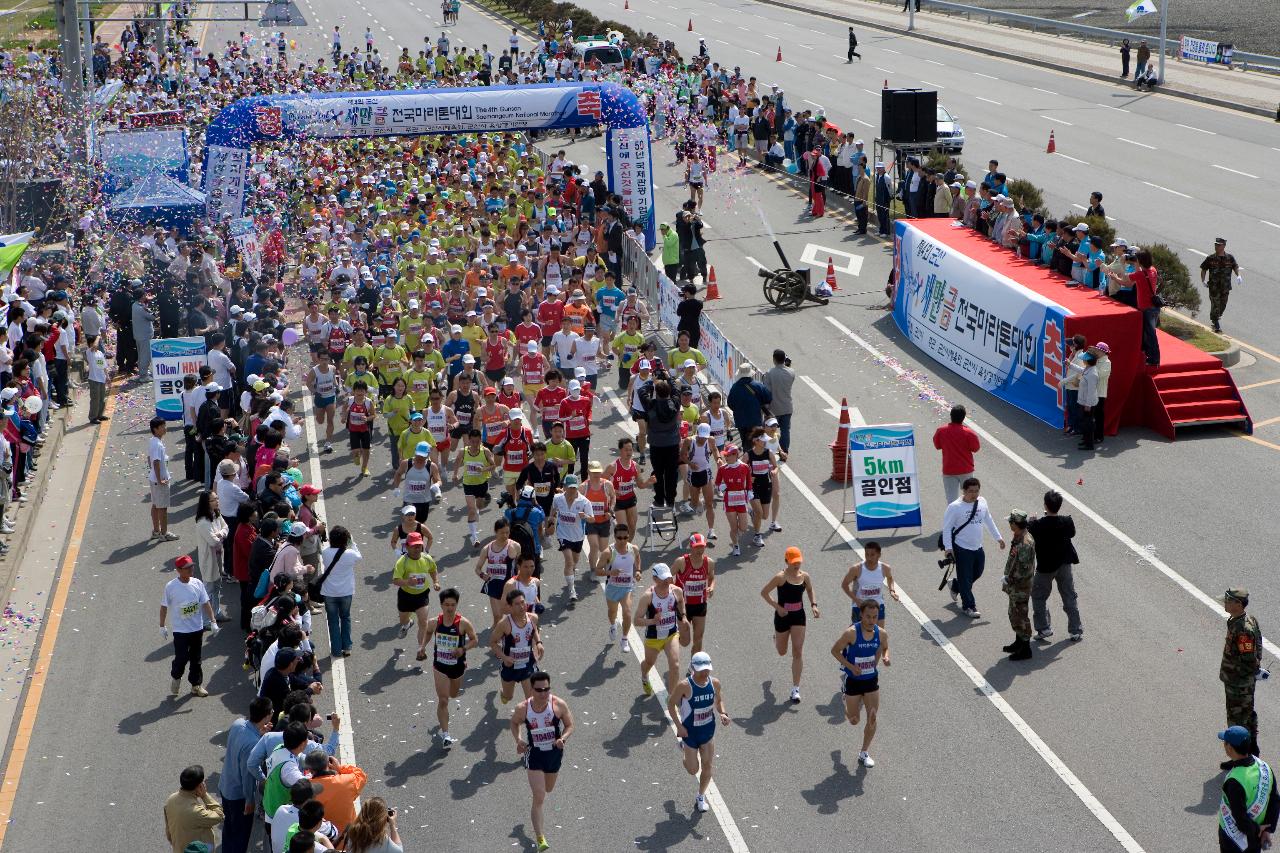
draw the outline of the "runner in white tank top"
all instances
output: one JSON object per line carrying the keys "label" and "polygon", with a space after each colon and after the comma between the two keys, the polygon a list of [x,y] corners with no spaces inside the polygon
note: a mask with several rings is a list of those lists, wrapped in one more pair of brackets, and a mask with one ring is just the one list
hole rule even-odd
{"label": "runner in white tank top", "polygon": [[630,652],[629,635],[632,625],[633,593],[637,577],[641,570],[641,559],[639,549],[632,541],[632,530],[626,523],[615,525],[613,543],[605,553],[596,571],[597,575],[606,579],[605,594],[606,614],[609,626],[609,642],[617,641],[619,637],[618,612],[621,606],[621,649],[625,654]]}
{"label": "runner in white tank top", "polygon": [[860,618],[859,608],[861,603],[868,600],[875,601],[879,605],[878,624],[883,627],[885,619],[885,603],[884,594],[886,589],[893,600],[900,600],[895,586],[891,567],[880,559],[882,547],[876,542],[868,542],[865,546],[865,560],[849,568],[841,583],[842,588],[852,601],[852,610],[851,623],[857,623]]}

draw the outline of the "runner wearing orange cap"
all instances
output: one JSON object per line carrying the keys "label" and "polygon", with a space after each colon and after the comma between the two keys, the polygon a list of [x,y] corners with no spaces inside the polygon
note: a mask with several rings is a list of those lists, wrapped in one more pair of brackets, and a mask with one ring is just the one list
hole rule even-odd
{"label": "runner wearing orange cap", "polygon": [[[815,598],[810,574],[802,570],[803,555],[799,547],[791,546],[786,549],[784,556],[786,568],[771,578],[761,591],[761,596],[774,611],[775,645],[779,656],[786,656],[790,644],[792,659],[791,665],[793,685],[790,696],[791,703],[800,703],[800,684],[803,668],[802,656],[806,629],[806,616],[803,605],[803,598],[807,592],[814,619],[819,618],[820,614]],[[776,589],[776,599],[770,595]]]}

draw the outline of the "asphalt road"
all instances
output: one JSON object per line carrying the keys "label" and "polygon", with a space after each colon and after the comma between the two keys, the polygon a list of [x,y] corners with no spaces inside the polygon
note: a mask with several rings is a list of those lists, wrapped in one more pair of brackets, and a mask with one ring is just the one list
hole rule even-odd
{"label": "asphalt road", "polygon": [[[782,494],[782,532],[736,560],[723,555],[707,639],[734,723],[718,737],[717,782],[727,810],[691,818],[692,793],[656,700],[641,698],[637,660],[608,645],[600,592],[593,586],[572,612],[550,582],[546,665],[581,725],[548,811],[549,837],[559,850],[777,850],[803,848],[1195,851],[1209,846],[1214,828],[1222,701],[1216,678],[1222,619],[1156,566],[1213,595],[1238,582],[1250,585],[1265,629],[1280,589],[1268,572],[1269,526],[1217,508],[1226,489],[1268,503],[1273,451],[1214,431],[1172,445],[1147,434],[1126,432],[1089,460],[1037,423],[934,372],[872,306],[890,263],[880,243],[852,238],[841,222],[806,220],[801,199],[756,175],[719,173],[709,187],[706,213],[724,300],[712,306],[717,322],[760,364],[780,345],[796,360],[798,426]],[[91,514],[6,842],[11,849],[158,849],[160,806],[188,762],[220,768],[224,728],[250,699],[234,625],[210,643],[209,700],[167,698],[167,650],[155,632],[156,603],[172,558],[194,546],[193,491],[179,489],[175,546],[148,546],[143,482],[147,399],[135,391],[121,401]],[[435,700],[429,677],[395,638],[388,535],[393,511],[385,447],[379,445],[367,480],[340,453],[321,458],[329,523],[350,527],[365,558],[355,602],[356,654],[345,663],[355,759],[371,776],[368,790],[402,809],[406,849],[494,850],[527,844],[527,789],[503,729],[494,666],[475,652],[451,731],[462,740],[448,754],[430,742]],[[1047,479],[1090,510],[1074,505],[1082,564],[1076,575],[1087,640],[1076,646],[1060,634],[1027,665],[1009,664],[998,649],[1011,638],[998,585],[1002,555],[992,546],[977,594],[984,619],[963,619],[937,587],[932,542],[942,507],[937,455],[927,442],[944,400],[964,402],[990,437],[977,463],[993,512],[1036,508]],[[836,419],[825,409],[844,394],[868,421],[917,423],[926,520],[922,534],[883,540],[907,603],[888,606],[895,664],[883,674],[883,708],[873,771],[856,766],[859,735],[842,722],[834,667],[823,660],[847,612],[837,583],[854,554],[829,521],[842,507],[839,489],[827,480]],[[792,543],[804,548],[825,616],[811,623],[802,705],[787,705],[788,667],[772,650],[769,616],[757,593]],[[773,266],[757,205],[793,260],[837,248],[862,259],[860,275],[840,274],[841,295],[828,307],[779,316],[762,304],[751,260]],[[463,612],[483,627],[487,609],[471,573],[456,489],[431,519],[445,581],[463,590]],[[403,1],[376,7],[375,31],[438,33],[433,11]],[[363,29],[364,12],[303,4],[317,48],[334,21]],[[657,145],[658,211],[671,212],[683,197],[667,146]],[[470,45],[499,42],[503,30],[467,8],[453,34]],[[602,406],[597,447],[620,435],[617,415]],[[598,140],[569,148],[575,162],[601,163]],[[1264,748],[1276,718],[1263,686],[1260,703]],[[1240,375],[1263,377],[1270,366],[1261,362]],[[721,820],[741,833],[742,845],[731,843]],[[334,707],[330,680],[321,711]]]}

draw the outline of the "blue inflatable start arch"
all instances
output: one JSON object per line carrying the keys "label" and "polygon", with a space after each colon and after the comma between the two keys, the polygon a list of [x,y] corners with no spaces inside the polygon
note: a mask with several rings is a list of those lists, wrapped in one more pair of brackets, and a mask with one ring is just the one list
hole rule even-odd
{"label": "blue inflatable start arch", "polygon": [[607,177],[610,190],[622,197],[624,209],[633,220],[645,222],[646,249],[655,245],[655,218],[653,214],[653,178],[648,121],[641,103],[631,91],[615,83],[545,83],[518,87],[488,87],[250,97],[225,107],[207,128],[203,180],[209,218],[219,220],[228,213],[234,218],[243,215],[248,178],[250,148],[255,142],[285,139],[324,139],[584,128],[604,123],[606,130]]}

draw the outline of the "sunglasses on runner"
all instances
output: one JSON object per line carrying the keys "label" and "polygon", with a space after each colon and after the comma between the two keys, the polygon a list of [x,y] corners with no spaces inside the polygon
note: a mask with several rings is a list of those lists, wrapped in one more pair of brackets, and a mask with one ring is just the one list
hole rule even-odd
{"label": "sunglasses on runner", "polygon": [[550,692],[551,687],[545,687],[541,688],[533,687],[533,691],[537,693],[545,693]]}

